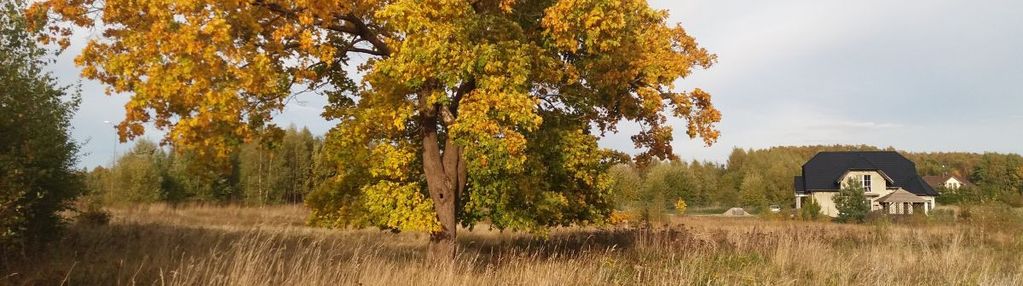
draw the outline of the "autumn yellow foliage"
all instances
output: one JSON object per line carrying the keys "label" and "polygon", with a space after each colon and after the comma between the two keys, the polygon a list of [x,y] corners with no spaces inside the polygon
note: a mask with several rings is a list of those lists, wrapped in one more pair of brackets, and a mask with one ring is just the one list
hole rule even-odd
{"label": "autumn yellow foliage", "polygon": [[130,94],[125,120],[116,127],[123,140],[141,136],[147,123],[167,131],[165,143],[220,163],[242,142],[281,134],[271,121],[298,91],[311,91],[329,98],[323,116],[338,123],[326,138],[327,160],[336,166],[331,180],[310,196],[314,223],[327,226],[370,225],[399,230],[430,230],[438,241],[452,241],[457,225],[470,226],[485,220],[500,228],[541,231],[549,226],[605,222],[610,210],[606,170],[618,156],[596,145],[597,139],[623,121],[638,121],[644,128],[632,138],[642,151],[637,161],[673,158],[671,116],[685,119],[685,134],[711,145],[720,135],[714,125],[722,118],[707,92],[699,89],[679,90],[674,83],[699,68],[708,68],[717,60],[678,25],[667,22],[668,12],[651,8],[645,0],[371,0],[351,1],[329,0],[42,0],[27,10],[35,28],[46,31],[41,40],[65,43],[74,26],[97,30],[76,60],[85,77],[105,83],[109,94]]}

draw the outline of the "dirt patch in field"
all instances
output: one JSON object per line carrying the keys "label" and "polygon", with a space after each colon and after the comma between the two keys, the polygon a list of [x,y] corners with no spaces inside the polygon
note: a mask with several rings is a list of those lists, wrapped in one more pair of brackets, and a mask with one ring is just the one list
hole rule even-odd
{"label": "dirt patch in field", "polygon": [[721,214],[724,216],[749,216],[751,215],[742,208],[736,207],[730,209],[723,213]]}

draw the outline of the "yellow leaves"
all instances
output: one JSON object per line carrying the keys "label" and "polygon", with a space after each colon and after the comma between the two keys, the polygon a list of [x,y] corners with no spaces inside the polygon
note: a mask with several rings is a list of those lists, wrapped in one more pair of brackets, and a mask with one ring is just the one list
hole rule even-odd
{"label": "yellow leaves", "polygon": [[[609,184],[601,165],[607,153],[596,146],[596,136],[587,133],[592,124],[606,130],[624,119],[640,121],[650,128],[633,139],[656,156],[670,155],[671,128],[665,117],[667,108],[688,121],[687,133],[711,143],[719,135],[713,125],[721,119],[707,92],[674,92],[673,82],[689,75],[694,67],[709,67],[715,59],[680,28],[667,26],[665,11],[656,11],[641,0],[566,0],[544,1],[490,0],[362,0],[235,1],[192,0],[106,1],[101,15],[84,15],[95,0],[41,0],[30,11],[55,40],[66,36],[66,23],[88,26],[102,19],[103,37],[90,42],[76,62],[87,77],[106,83],[110,93],[133,93],[119,132],[126,138],[141,135],[146,122],[168,131],[167,138],[176,148],[223,159],[236,144],[268,132],[263,130],[298,85],[327,91],[331,105],[325,115],[338,122],[327,148],[337,163],[341,200],[353,206],[316,214],[332,218],[339,210],[354,214],[337,216],[404,230],[436,230],[437,222],[423,187],[420,128],[434,116],[441,117],[440,135],[464,146],[475,190],[483,190],[477,205],[495,213],[489,218],[529,228],[580,219],[572,214],[601,215],[601,192]],[[357,76],[344,66],[355,53],[376,54],[359,67]],[[377,43],[386,43],[386,50],[377,49]],[[558,209],[573,208],[571,214]]]}
{"label": "yellow leaves", "polygon": [[313,36],[312,31],[308,30],[304,30],[301,34],[299,41],[300,45],[300,48],[304,50],[309,51],[313,50]]}
{"label": "yellow leaves", "polygon": [[627,29],[629,24],[629,16],[649,10],[644,1],[634,0],[560,0],[546,10],[543,25],[546,29],[545,33],[554,40],[555,46],[564,51],[575,52],[581,49],[591,53],[608,52],[622,44],[626,34],[636,32]]}
{"label": "yellow leaves", "polygon": [[296,32],[296,27],[292,25],[283,25],[273,30],[272,34],[272,40],[279,43],[282,42],[286,42],[286,40],[294,36]]}
{"label": "yellow leaves", "polygon": [[[281,48],[287,43],[298,40],[298,31],[302,31],[300,51],[306,51],[307,58],[333,62],[337,51],[332,45],[319,45],[318,40],[322,37],[317,30],[302,26],[309,23],[312,13],[292,22],[265,20],[274,15],[248,4],[241,5],[230,1],[168,1],[143,2],[108,1],[101,12],[105,24],[102,38],[91,41],[76,61],[86,77],[96,79],[108,84],[109,93],[133,92],[133,105],[128,111],[122,134],[128,138],[140,135],[142,123],[154,120],[158,128],[169,128],[168,139],[180,148],[216,148],[210,154],[223,153],[256,133],[249,127],[260,127],[273,110],[281,109],[290,87],[282,84],[289,75],[299,79],[316,79],[318,74],[306,67],[290,69],[281,59],[282,55],[292,55],[294,51],[285,51]],[[42,14],[52,13],[63,20],[81,19],[76,9],[91,3],[74,0],[52,0],[38,3],[31,9]],[[254,30],[252,25],[258,25],[261,17],[264,25]],[[220,142],[206,137],[225,137]],[[307,59],[299,58],[298,62],[308,63]]]}
{"label": "yellow leaves", "polygon": [[[525,159],[526,138],[517,130],[534,130],[542,123],[542,119],[535,113],[536,105],[536,99],[524,93],[504,91],[500,89],[494,90],[498,85],[493,82],[480,82],[479,90],[471,93],[462,99],[460,106],[460,114],[450,131],[453,136],[462,142],[473,152],[481,156],[480,164],[491,167],[486,158],[497,159],[500,165],[495,167],[516,170],[520,169]],[[503,80],[496,80],[497,83],[503,83]]]}
{"label": "yellow leaves", "polygon": [[677,94],[672,100],[676,102],[676,108],[675,112],[677,116],[687,119],[687,134],[690,138],[701,137],[708,146],[714,143],[721,133],[715,128],[715,124],[721,120],[721,113],[715,108],[711,102],[711,95],[700,89],[696,89],[688,93],[683,93]]}
{"label": "yellow leaves", "polygon": [[320,45],[317,54],[320,61],[326,63],[328,67],[333,66],[333,62],[337,55],[337,50],[334,46],[328,45]]}
{"label": "yellow leaves", "polygon": [[687,208],[687,204],[683,198],[679,198],[675,203],[674,205],[675,207],[675,211],[676,215],[680,215],[679,216],[684,214]]}
{"label": "yellow leaves", "polygon": [[299,15],[299,23],[302,25],[308,26],[313,24],[314,22],[313,15],[306,13],[302,13],[304,14]]}
{"label": "yellow leaves", "polygon": [[212,42],[222,44],[226,44],[231,42],[230,34],[230,26],[226,20],[220,17],[214,17],[205,24],[201,29],[202,33],[211,37]]}
{"label": "yellow leaves", "polygon": [[572,130],[564,130],[559,132],[560,141],[558,147],[564,160],[562,167],[575,179],[589,186],[598,187],[600,183],[598,178],[599,173],[595,174],[591,169],[595,162],[599,162],[604,159],[605,153],[598,147],[596,138],[583,132],[580,128]]}
{"label": "yellow leaves", "polygon": [[428,29],[432,33],[447,33],[446,29],[451,29],[456,28],[450,25],[467,16],[472,14],[472,8],[469,1],[463,0],[399,0],[385,6],[374,15],[389,22],[397,30],[408,32],[410,34]]}
{"label": "yellow leaves", "polygon": [[662,96],[660,91],[652,87],[646,86],[648,87],[642,87],[637,90],[641,104],[643,109],[646,114],[659,114],[663,107]]}
{"label": "yellow leaves", "polygon": [[[698,45],[680,26],[669,26],[666,22],[667,12],[651,9],[644,1],[636,0],[615,1],[609,0],[561,0],[545,10],[543,21],[544,34],[558,51],[580,56],[565,72],[567,78],[577,75],[579,80],[565,80],[580,89],[571,91],[571,96],[588,99],[599,109],[589,116],[603,132],[612,129],[622,119],[641,121],[648,128],[633,138],[638,147],[650,149],[637,158],[667,158],[673,156],[670,144],[672,137],[665,112],[665,102],[674,110],[674,115],[687,120],[687,134],[691,137],[702,136],[705,143],[712,144],[720,134],[714,126],[720,119],[720,114],[710,102],[709,94],[699,90],[690,93],[674,91],[674,82],[689,75],[696,66],[706,68],[713,64],[716,58]],[[611,112],[600,112],[600,107]],[[591,106],[583,106],[584,111]]]}
{"label": "yellow leaves", "polygon": [[400,183],[388,181],[381,182],[361,188],[364,195],[363,203],[366,207],[372,220],[378,225],[399,230],[430,232],[440,230],[440,225],[435,214],[433,202],[421,193],[421,186],[417,183]]}
{"label": "yellow leaves", "polygon": [[381,179],[399,181],[406,180],[409,175],[418,170],[412,170],[410,165],[418,155],[413,147],[406,144],[392,144],[385,142],[381,142],[372,147],[371,159],[375,163],[370,165],[369,171],[372,176]]}
{"label": "yellow leaves", "polygon": [[276,84],[280,79],[280,75],[275,71],[274,63],[266,56],[262,54],[257,54],[251,58],[248,66],[243,69],[232,69],[233,73],[239,78],[239,86],[246,91],[256,94],[271,94],[279,91]]}
{"label": "yellow leaves", "polygon": [[505,13],[511,13],[514,6],[518,1],[516,0],[500,0],[499,5],[500,10]]}

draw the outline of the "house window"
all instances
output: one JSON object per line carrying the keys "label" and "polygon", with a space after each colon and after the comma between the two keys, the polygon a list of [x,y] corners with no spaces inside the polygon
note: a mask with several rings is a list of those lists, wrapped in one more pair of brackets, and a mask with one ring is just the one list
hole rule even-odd
{"label": "house window", "polygon": [[871,192],[871,175],[863,175],[862,181],[863,187],[865,190],[865,192]]}

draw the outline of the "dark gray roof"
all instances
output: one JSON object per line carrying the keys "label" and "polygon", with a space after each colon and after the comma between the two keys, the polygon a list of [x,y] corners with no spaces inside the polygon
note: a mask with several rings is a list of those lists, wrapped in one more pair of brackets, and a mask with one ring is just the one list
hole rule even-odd
{"label": "dark gray roof", "polygon": [[797,193],[805,193],[804,181],[802,176],[795,176],[794,179],[793,186]]}
{"label": "dark gray roof", "polygon": [[925,183],[917,173],[914,163],[897,152],[891,151],[857,151],[855,152],[820,152],[802,166],[802,177],[796,177],[797,180],[802,179],[801,183],[795,181],[794,186],[796,193],[804,193],[810,191],[834,191],[840,188],[838,180],[849,171],[864,171],[868,170],[879,171],[892,180],[889,186],[894,187],[900,187],[914,194],[930,196],[938,196],[937,192]]}

